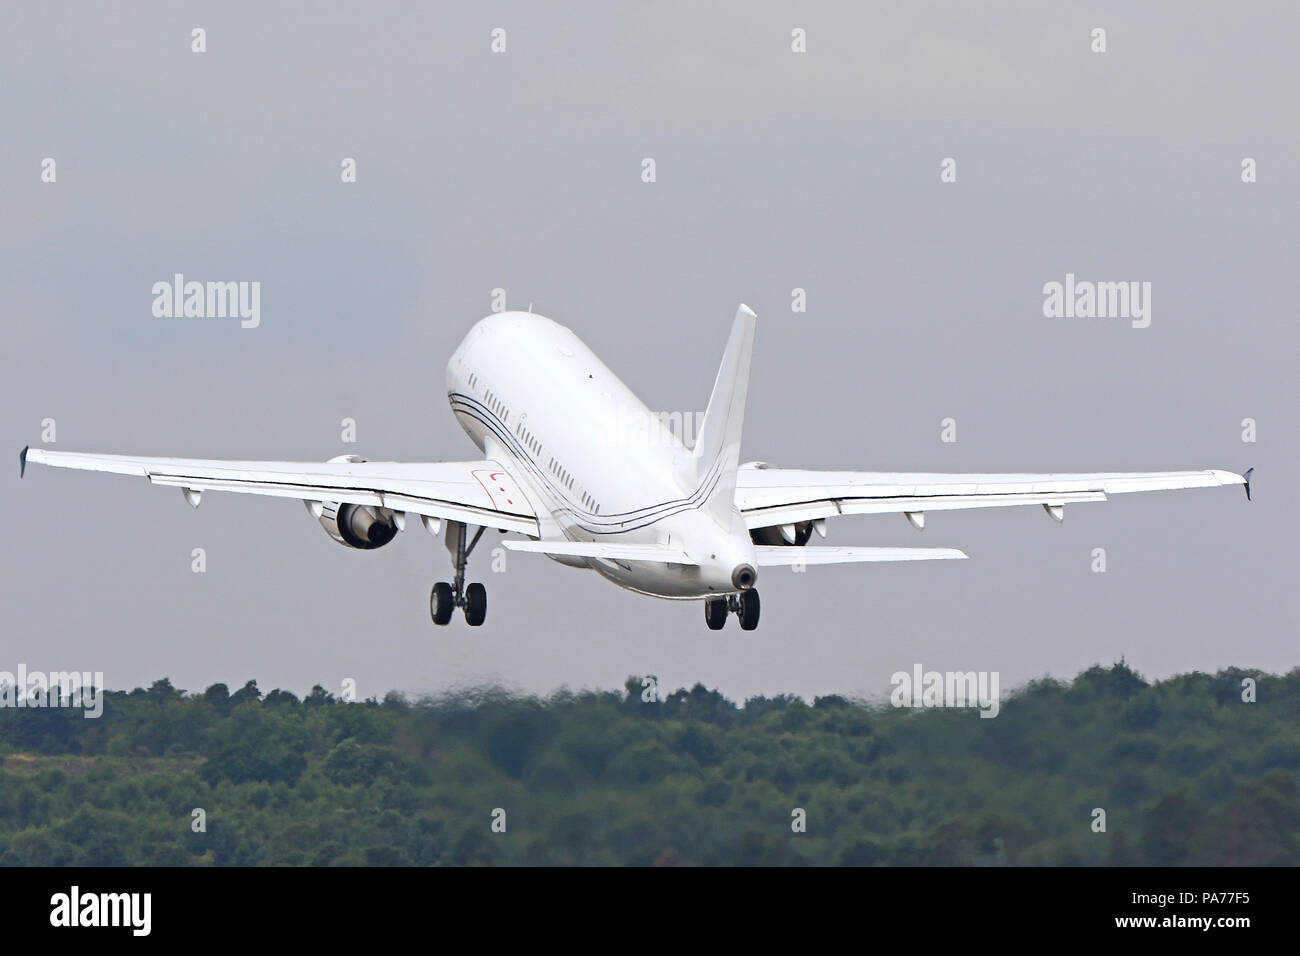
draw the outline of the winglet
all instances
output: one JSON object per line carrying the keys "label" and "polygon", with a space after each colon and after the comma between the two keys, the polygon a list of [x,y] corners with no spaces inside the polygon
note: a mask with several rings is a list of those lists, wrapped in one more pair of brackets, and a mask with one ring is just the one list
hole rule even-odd
{"label": "winglet", "polygon": [[27,457],[30,446],[25,446],[20,454],[20,479],[24,477]]}
{"label": "winglet", "polygon": [[1249,502],[1252,496],[1251,489],[1252,474],[1255,468],[1251,467],[1244,472],[1242,476],[1244,480],[1245,494]]}

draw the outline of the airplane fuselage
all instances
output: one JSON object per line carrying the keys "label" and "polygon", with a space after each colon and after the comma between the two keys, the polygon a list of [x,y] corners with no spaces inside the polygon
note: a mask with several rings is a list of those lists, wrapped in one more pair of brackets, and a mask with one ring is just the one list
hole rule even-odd
{"label": "airplane fuselage", "polygon": [[503,464],[537,511],[543,538],[653,545],[685,551],[697,565],[553,555],[556,561],[575,567],[589,567],[623,588],[666,598],[695,599],[736,592],[732,574],[741,566],[757,567],[754,549],[737,510],[729,527],[701,507],[715,477],[697,478],[690,463],[691,450],[571,330],[547,318],[523,312],[503,312],[478,321],[453,354],[446,369],[448,399],[459,422],[484,455]]}

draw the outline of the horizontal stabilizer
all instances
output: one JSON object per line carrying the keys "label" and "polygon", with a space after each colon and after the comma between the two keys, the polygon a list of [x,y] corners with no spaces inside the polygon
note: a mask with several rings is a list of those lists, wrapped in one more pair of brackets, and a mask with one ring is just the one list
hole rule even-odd
{"label": "horizontal stabilizer", "polygon": [[968,556],[961,550],[946,548],[872,547],[805,547],[783,546],[755,546],[759,566],[786,566],[798,564],[807,565],[823,564],[958,559],[964,559]]}
{"label": "horizontal stabilizer", "polygon": [[501,543],[508,549],[523,552],[531,552],[563,556],[589,557],[609,560],[654,562],[693,565],[697,563],[680,550],[650,545],[564,541],[527,541],[507,539]]}

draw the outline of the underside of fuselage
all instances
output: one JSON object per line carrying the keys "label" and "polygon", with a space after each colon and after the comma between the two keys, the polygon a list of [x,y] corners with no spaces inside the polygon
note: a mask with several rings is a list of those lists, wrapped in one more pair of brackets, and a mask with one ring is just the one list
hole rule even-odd
{"label": "underside of fuselage", "polygon": [[737,588],[711,586],[702,576],[697,566],[655,562],[617,562],[600,559],[587,559],[587,566],[608,580],[627,590],[640,594],[671,600],[701,600],[737,592]]}

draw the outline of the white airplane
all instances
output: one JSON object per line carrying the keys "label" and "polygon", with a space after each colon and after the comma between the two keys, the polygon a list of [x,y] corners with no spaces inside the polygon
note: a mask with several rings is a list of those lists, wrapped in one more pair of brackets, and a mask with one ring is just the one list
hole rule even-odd
{"label": "white airplane", "polygon": [[953,474],[840,472],[780,469],[761,462],[740,463],[740,443],[757,317],[743,304],[737,313],[698,436],[690,448],[567,328],[532,312],[504,312],[479,320],[453,354],[445,373],[452,412],[485,458],[476,461],[419,463],[373,462],[349,455],[324,462],[229,461],[99,455],[25,447],[20,457],[20,475],[29,463],[145,477],[154,484],[178,487],[196,508],[204,491],[231,491],[301,499],[332,539],[352,549],[374,549],[389,543],[415,515],[435,535],[443,532],[455,579],[433,585],[429,607],[435,624],[445,625],[459,606],[470,626],[484,623],[487,596],[482,583],[464,584],[468,558],[487,528],[526,536],[502,542],[513,551],[542,553],[567,566],[590,569],[627,590],[668,599],[703,600],[708,628],[719,630],[734,611],[743,629],[752,630],[759,620],[759,567],[966,558],[962,551],[947,548],[809,547],[813,530],[825,537],[825,519],[842,515],[901,513],[919,530],[927,511],[1038,504],[1059,522],[1068,503],[1105,500],[1114,493],[1244,484],[1250,497],[1250,476],[1218,470],[1141,473],[1055,474]]}

